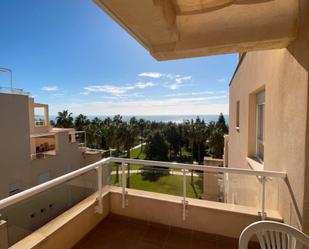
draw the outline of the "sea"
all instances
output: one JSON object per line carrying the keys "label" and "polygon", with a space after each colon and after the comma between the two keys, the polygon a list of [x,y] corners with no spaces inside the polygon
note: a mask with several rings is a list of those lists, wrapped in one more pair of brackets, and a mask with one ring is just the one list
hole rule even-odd
{"label": "sea", "polygon": [[[151,121],[164,122],[171,122],[180,123],[186,120],[196,119],[198,117],[208,123],[211,121],[217,121],[219,116],[220,115],[209,115],[205,114],[207,115],[133,115],[123,115],[122,118],[123,121],[127,121],[131,119],[129,118],[135,117],[138,119],[142,119]],[[98,116],[92,115],[86,115],[88,119],[92,120],[93,118],[97,117],[101,119],[104,119],[108,117],[112,118],[115,116],[96,115]],[[229,117],[228,115],[224,115],[226,123],[228,124],[229,122]],[[50,115],[50,120],[56,120],[56,115]]]}

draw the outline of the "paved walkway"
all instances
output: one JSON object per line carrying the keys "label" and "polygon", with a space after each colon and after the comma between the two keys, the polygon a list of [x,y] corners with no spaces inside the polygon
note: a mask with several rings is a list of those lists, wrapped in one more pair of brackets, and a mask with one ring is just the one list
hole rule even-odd
{"label": "paved walkway", "polygon": [[143,143],[131,148],[130,151],[135,150],[133,149],[140,148],[142,146],[146,145],[145,141],[144,143]]}
{"label": "paved walkway", "polygon": [[[169,174],[172,175],[178,175],[182,176],[183,174],[182,172],[170,170]],[[137,174],[142,173],[143,170],[139,170],[141,169],[137,170],[130,170],[130,173],[133,174]],[[116,171],[112,171],[111,174],[112,175],[116,175],[117,173]],[[197,177],[200,175],[195,173],[192,175]],[[190,176],[191,176],[191,172],[189,172],[185,175]],[[121,170],[119,167],[119,174],[121,174]]]}

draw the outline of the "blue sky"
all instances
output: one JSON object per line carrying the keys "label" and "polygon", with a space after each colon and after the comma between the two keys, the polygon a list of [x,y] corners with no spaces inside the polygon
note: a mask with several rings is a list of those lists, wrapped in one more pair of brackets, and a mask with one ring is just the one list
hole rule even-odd
{"label": "blue sky", "polygon": [[[226,55],[162,62],[158,62],[139,44],[115,23],[90,0],[55,0],[51,1],[33,0],[1,0],[0,17],[0,28],[1,32],[0,47],[0,66],[11,68],[14,74],[14,87],[21,88],[31,92],[37,102],[50,104],[50,113],[54,114],[64,109],[68,109],[76,115],[82,113],[89,115],[111,115],[115,114],[130,115],[175,114],[216,114],[220,112],[228,113],[228,83],[237,64],[237,55]],[[0,72],[0,86],[8,86],[8,75]]]}

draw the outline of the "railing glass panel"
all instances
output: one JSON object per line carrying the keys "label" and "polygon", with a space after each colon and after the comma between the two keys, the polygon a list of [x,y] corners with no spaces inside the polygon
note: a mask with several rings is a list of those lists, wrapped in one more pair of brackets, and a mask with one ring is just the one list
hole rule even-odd
{"label": "railing glass panel", "polygon": [[92,194],[97,191],[97,172],[94,170],[65,183],[36,195],[6,208],[0,210],[1,215],[0,219],[7,221],[8,228],[7,232],[8,236],[8,244],[10,246],[44,225]]}
{"label": "railing glass panel", "polygon": [[[143,165],[136,162],[129,165],[125,162],[124,167],[124,171],[126,178],[126,188],[141,190],[183,197],[188,201],[190,198],[230,204],[237,206],[247,207],[253,212],[263,214],[266,209],[273,210],[278,210],[279,184],[282,180],[281,178],[271,177],[266,177],[255,175],[240,173],[231,173],[211,172],[206,170],[194,170],[184,167],[182,169],[165,166],[155,165]],[[112,170],[112,185],[122,187],[122,164],[113,163]]]}
{"label": "railing glass panel", "polygon": [[198,165],[182,164],[120,158],[107,158],[100,161],[54,179],[43,184],[0,201],[0,208],[1,220],[6,220],[8,225],[8,240],[10,246],[75,205],[99,189],[96,194],[98,203],[96,210],[98,213],[102,207],[102,190],[101,186],[110,185],[122,187],[122,207],[126,208],[126,190],[134,189],[165,194],[181,197],[181,202],[183,206],[182,219],[185,220],[187,215],[187,204],[196,199],[232,204],[233,210],[239,206],[249,207],[256,213],[260,213],[262,217],[267,216],[268,210],[278,210],[280,188],[284,185],[285,172],[262,171],[234,168],[209,167]]}

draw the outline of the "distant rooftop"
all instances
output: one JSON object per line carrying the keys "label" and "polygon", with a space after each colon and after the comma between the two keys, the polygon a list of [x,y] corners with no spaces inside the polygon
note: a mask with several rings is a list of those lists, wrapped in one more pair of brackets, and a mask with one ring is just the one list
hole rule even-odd
{"label": "distant rooftop", "polygon": [[23,89],[16,88],[6,87],[0,86],[0,93],[12,94],[23,95],[29,96],[30,94],[31,93],[26,91]]}

